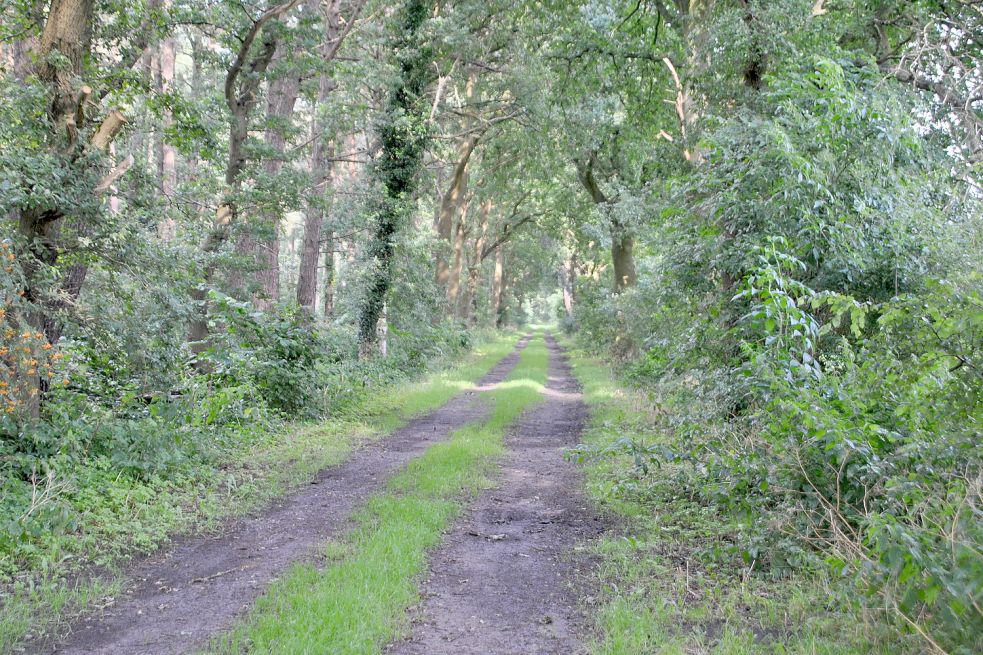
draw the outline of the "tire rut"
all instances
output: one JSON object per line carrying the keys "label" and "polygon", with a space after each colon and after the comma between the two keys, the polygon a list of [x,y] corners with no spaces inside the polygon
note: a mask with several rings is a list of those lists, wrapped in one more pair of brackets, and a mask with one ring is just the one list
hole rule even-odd
{"label": "tire rut", "polygon": [[585,577],[586,559],[572,556],[576,545],[604,533],[609,522],[590,507],[583,494],[581,476],[575,464],[564,460],[563,450],[577,443],[589,414],[576,381],[557,342],[548,336],[549,364],[545,402],[533,408],[521,418],[506,440],[508,449],[496,487],[481,495],[454,527],[430,559],[430,571],[409,637],[386,648],[391,655],[570,654],[581,652],[586,623],[579,607],[582,594],[574,586]]}
{"label": "tire rut", "polygon": [[308,486],[284,498],[260,514],[240,520],[232,528],[217,536],[186,538],[175,543],[167,551],[144,561],[127,574],[132,583],[111,607],[77,621],[68,636],[55,643],[37,644],[34,652],[67,655],[166,655],[192,652],[214,635],[228,628],[290,564],[314,557],[317,545],[341,530],[355,509],[401,467],[467,423],[483,419],[490,409],[478,393],[503,380],[518,362],[521,350],[528,342],[527,336],[481,380],[475,390],[460,394],[435,411],[414,420],[391,435],[354,453],[346,463],[321,471]]}

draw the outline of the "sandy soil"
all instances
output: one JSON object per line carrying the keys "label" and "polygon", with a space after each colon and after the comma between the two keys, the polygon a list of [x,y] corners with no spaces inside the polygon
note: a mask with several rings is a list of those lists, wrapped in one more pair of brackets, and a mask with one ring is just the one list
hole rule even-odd
{"label": "sandy soil", "polygon": [[459,520],[441,546],[430,558],[430,571],[409,637],[388,647],[387,652],[397,655],[575,654],[583,651],[582,642],[586,629],[579,601],[583,593],[574,590],[590,565],[586,557],[575,555],[575,546],[607,530],[609,523],[587,505],[577,467],[563,458],[563,450],[577,443],[588,414],[563,353],[552,338],[547,339],[550,355],[546,403],[536,406],[518,422],[508,440],[508,449],[496,487],[482,495]]}

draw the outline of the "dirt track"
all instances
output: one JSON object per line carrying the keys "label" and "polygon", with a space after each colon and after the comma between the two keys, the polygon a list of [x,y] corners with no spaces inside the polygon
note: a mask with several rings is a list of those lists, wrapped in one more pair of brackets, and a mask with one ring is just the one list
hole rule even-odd
{"label": "dirt track", "polygon": [[[129,576],[133,582],[112,606],[79,622],[61,643],[28,645],[34,652],[79,655],[158,655],[193,652],[213,635],[231,626],[260,593],[292,563],[313,556],[317,544],[344,527],[353,510],[398,469],[464,424],[483,418],[488,408],[476,392],[464,393],[430,414],[411,422],[388,438],[356,453],[347,463],[321,472],[310,486],[286,498],[265,512],[243,520],[217,537],[186,539],[159,556],[144,561]],[[480,391],[502,380],[516,365],[524,339],[513,353],[504,359],[481,381]]]}
{"label": "dirt track", "polygon": [[587,417],[587,409],[581,399],[578,385],[556,341],[547,337],[550,356],[546,401],[526,414],[513,429],[508,440],[508,450],[496,487],[482,495],[456,524],[439,549],[430,557],[430,572],[409,638],[391,645],[386,651],[396,655],[535,654],[566,655],[581,652],[585,629],[578,605],[580,595],[574,589],[585,561],[571,556],[574,546],[606,530],[606,522],[587,506],[576,465],[563,460],[563,450],[577,443]]}

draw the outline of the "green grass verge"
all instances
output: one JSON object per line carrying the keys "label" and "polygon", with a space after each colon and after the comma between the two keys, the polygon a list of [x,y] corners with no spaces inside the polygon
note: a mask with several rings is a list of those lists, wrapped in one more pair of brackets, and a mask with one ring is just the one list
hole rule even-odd
{"label": "green grass verge", "polygon": [[405,610],[418,600],[417,578],[425,569],[427,552],[441,541],[441,536],[467,501],[488,484],[488,478],[503,450],[504,433],[523,410],[539,400],[546,377],[547,351],[541,338],[536,337],[523,352],[519,363],[504,383],[488,394],[493,405],[489,420],[467,425],[454,433],[450,440],[434,445],[387,483],[385,490],[369,499],[365,507],[355,514],[353,530],[341,539],[324,544],[322,562],[296,565],[258,601],[249,617],[236,630],[218,640],[209,653],[330,653],[335,654],[376,653],[405,626]]}
{"label": "green grass verge", "polygon": [[[588,460],[584,464],[589,495],[604,508],[622,517],[624,527],[592,545],[598,559],[599,593],[593,601],[597,635],[590,652],[607,655],[637,655],[641,653],[735,655],[786,654],[833,655],[916,652],[921,644],[913,636],[910,644],[902,644],[878,619],[843,610],[833,600],[835,581],[807,575],[778,579],[751,573],[728,557],[712,555],[726,548],[734,529],[728,518],[679,496],[656,470],[640,481],[632,479],[632,458],[618,455]],[[583,442],[593,448],[610,446],[627,435],[644,435],[647,440],[670,438],[651,432],[656,421],[645,395],[620,387],[609,366],[570,347],[571,361],[593,415]]]}
{"label": "green grass verge", "polygon": [[[63,546],[51,544],[50,569],[26,573],[0,589],[0,653],[13,652],[26,635],[53,632],[86,608],[99,605],[101,600],[114,595],[122,583],[117,574],[131,554],[150,551],[167,542],[171,535],[215,529],[231,519],[264,506],[274,499],[307,482],[321,469],[342,463],[356,448],[385,436],[413,418],[437,408],[462,391],[470,388],[514,348],[518,335],[501,333],[477,346],[466,358],[421,380],[407,381],[365,398],[318,424],[290,424],[270,434],[268,438],[241,450],[212,477],[186,476],[140,482],[128,479],[126,487],[93,481],[92,488],[105,490],[80,509],[80,531],[63,538],[74,542]],[[61,576],[75,560],[96,565],[107,571],[97,579],[66,582]],[[110,475],[111,471],[88,471],[80,479]]]}

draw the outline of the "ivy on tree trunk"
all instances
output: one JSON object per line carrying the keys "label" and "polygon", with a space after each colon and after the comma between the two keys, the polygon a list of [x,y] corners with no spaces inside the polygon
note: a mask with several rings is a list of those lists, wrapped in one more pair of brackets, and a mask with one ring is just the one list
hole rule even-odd
{"label": "ivy on tree trunk", "polygon": [[368,253],[372,266],[365,298],[360,313],[358,329],[360,357],[366,358],[372,354],[378,341],[377,327],[392,281],[393,259],[397,237],[411,208],[411,203],[429,134],[425,103],[422,96],[431,78],[429,68],[433,58],[432,48],[425,42],[423,28],[434,7],[431,0],[407,0],[401,12],[398,31],[394,37],[393,49],[398,65],[398,73],[388,92],[386,107],[375,127],[380,146],[380,154],[373,164],[370,174],[382,190],[374,211],[374,230]]}

